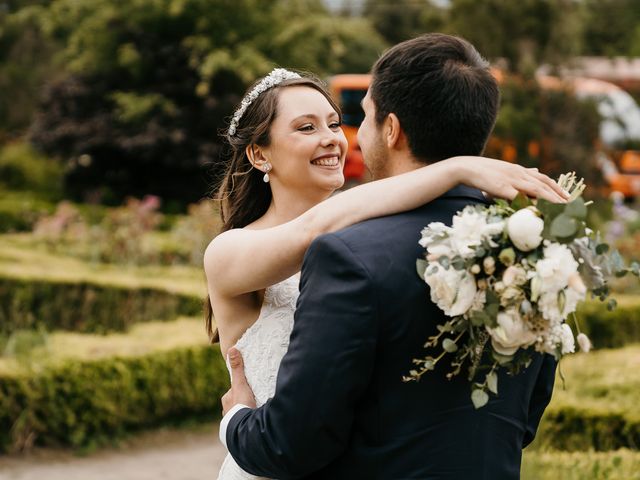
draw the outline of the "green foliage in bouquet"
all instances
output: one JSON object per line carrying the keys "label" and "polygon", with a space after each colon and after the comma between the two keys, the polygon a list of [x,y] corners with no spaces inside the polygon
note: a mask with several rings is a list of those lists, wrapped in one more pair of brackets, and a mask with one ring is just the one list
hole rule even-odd
{"label": "green foliage in bouquet", "polygon": [[[410,371],[405,381],[418,380],[448,353],[453,356],[448,379],[459,374],[466,366],[472,391],[471,398],[476,409],[483,406],[489,401],[489,393],[498,394],[498,370],[504,368],[511,374],[516,374],[529,365],[535,352],[552,354],[556,359],[575,351],[575,337],[566,320],[571,316],[578,332],[577,341],[583,351],[591,349],[590,339],[581,332],[575,314],[578,304],[586,299],[587,292],[605,302],[609,294],[609,279],[631,273],[640,277],[640,267],[636,262],[627,268],[619,253],[612,249],[586,226],[588,204],[580,197],[585,187],[583,180],[576,181],[575,174],[562,175],[558,183],[571,194],[567,204],[555,204],[542,200],[534,201],[520,195],[510,203],[500,200],[491,206],[470,205],[455,216],[451,227],[435,222],[424,229],[420,243],[427,251],[426,260],[417,260],[417,273],[429,285],[431,298],[451,319],[437,327],[438,333],[428,338],[424,348],[441,350],[438,355],[430,355],[413,361],[420,368]],[[609,301],[608,308],[615,308],[615,301]]]}

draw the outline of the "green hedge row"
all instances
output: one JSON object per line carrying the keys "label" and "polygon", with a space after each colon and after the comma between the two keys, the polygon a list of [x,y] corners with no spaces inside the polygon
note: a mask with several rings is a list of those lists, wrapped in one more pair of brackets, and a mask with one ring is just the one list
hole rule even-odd
{"label": "green hedge row", "polygon": [[228,388],[228,375],[218,347],[193,347],[156,353],[141,357],[127,358],[113,358],[97,361],[71,362],[30,375],[0,377],[0,452],[18,451],[34,445],[85,448],[110,443],[127,432],[200,416],[218,416],[221,410],[219,400]]}
{"label": "green hedge row", "polygon": [[55,205],[49,201],[40,199],[31,195],[5,191],[0,188],[0,233],[7,232],[11,232],[30,231],[40,216],[44,214],[51,214],[55,209]]}
{"label": "green hedge row", "polygon": [[619,306],[612,311],[608,311],[605,304],[597,302],[588,302],[578,310],[578,319],[582,330],[589,335],[596,348],[615,348],[634,343],[640,342],[640,297],[637,303],[633,302]]}
{"label": "green hedge row", "polygon": [[551,408],[545,412],[539,431],[540,441],[544,446],[560,450],[575,451],[585,451],[589,450],[606,451],[627,448],[635,450],[640,449],[640,418],[631,418],[618,412],[593,412],[587,409],[572,407]]}
{"label": "green hedge row", "polygon": [[172,293],[160,289],[105,286],[84,282],[75,283],[29,280],[4,277],[0,277],[0,334],[8,334],[19,329],[31,329],[41,326],[49,330],[67,330],[85,333],[116,331],[125,331],[131,325],[138,322],[153,320],[172,320],[181,315],[190,316],[200,315],[202,311],[202,299],[186,295]]}

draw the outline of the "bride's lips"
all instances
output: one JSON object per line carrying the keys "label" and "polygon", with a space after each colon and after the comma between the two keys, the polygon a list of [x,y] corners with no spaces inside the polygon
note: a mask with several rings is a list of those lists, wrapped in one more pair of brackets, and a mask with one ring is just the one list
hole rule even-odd
{"label": "bride's lips", "polygon": [[340,153],[329,153],[316,157],[310,161],[312,165],[328,169],[336,169],[341,168],[341,164],[340,160],[341,156]]}

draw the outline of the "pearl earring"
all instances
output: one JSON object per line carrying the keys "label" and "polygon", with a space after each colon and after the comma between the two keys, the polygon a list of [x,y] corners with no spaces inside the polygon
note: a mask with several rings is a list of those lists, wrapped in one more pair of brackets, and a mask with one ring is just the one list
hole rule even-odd
{"label": "pearl earring", "polygon": [[268,163],[266,163],[264,168],[265,174],[263,177],[263,181],[268,184],[270,180],[269,173],[268,173],[271,169],[271,165]]}

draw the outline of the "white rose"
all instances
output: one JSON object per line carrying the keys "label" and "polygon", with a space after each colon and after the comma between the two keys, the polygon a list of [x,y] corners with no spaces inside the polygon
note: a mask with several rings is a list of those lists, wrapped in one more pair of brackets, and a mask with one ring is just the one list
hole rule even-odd
{"label": "white rose", "polygon": [[539,217],[530,208],[525,208],[514,213],[507,221],[507,230],[509,237],[515,246],[521,251],[526,252],[534,249],[538,247],[542,241],[542,232],[544,228],[544,221]]}
{"label": "white rose", "polygon": [[561,353],[564,355],[570,353],[575,353],[575,342],[572,330],[571,330],[570,326],[565,323],[561,327],[562,331],[561,332],[561,344],[562,342]]}
{"label": "white rose", "polygon": [[536,341],[536,334],[529,329],[516,310],[512,309],[499,313],[497,317],[498,326],[495,328],[486,328],[491,337],[492,345],[495,351],[500,354],[509,356],[514,354],[520,347],[524,347],[530,345]]}
{"label": "white rose", "polygon": [[477,288],[474,277],[465,271],[458,271],[452,268],[446,270],[440,267],[437,272],[425,276],[425,281],[430,287],[431,300],[447,315],[453,317],[466,313],[472,305],[474,301]]}

